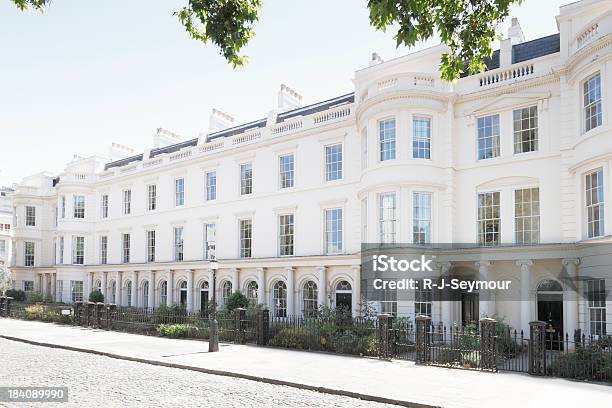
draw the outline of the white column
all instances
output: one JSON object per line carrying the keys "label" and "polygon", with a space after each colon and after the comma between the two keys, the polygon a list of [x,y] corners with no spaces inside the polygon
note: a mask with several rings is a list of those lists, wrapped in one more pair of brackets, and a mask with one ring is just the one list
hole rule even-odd
{"label": "white column", "polygon": [[261,267],[257,268],[258,284],[258,302],[263,305],[266,306],[269,304],[265,295],[265,269]]}
{"label": "white column", "polygon": [[291,267],[286,267],[287,291],[287,316],[291,316],[295,314],[294,303],[295,294],[294,285],[294,269]]}
{"label": "white column", "polygon": [[86,293],[85,292],[84,297],[87,301],[89,299],[89,295],[93,290],[94,289],[93,286],[94,274],[95,273],[92,272],[88,273],[88,287]]}
{"label": "white column", "polygon": [[131,306],[134,307],[138,307],[138,287],[139,283],[138,278],[139,272],[134,270],[133,274],[133,278],[131,292],[131,299],[132,303]]}
{"label": "white column", "polygon": [[[443,290],[439,292],[442,293],[442,297],[440,301],[440,309],[441,318],[443,325],[449,329],[451,328],[453,323],[452,312],[453,303],[450,298],[450,292],[447,290]],[[451,262],[444,262],[439,264],[440,276],[446,280],[451,266]]]}
{"label": "white column", "polygon": [[[485,290],[479,290],[479,316],[477,318],[484,315],[485,316],[490,317],[494,314],[494,310],[491,291]],[[479,261],[475,263],[479,271],[479,275],[477,279],[482,280],[489,280],[489,266],[491,265],[490,261]]]}
{"label": "white column", "polygon": [[156,306],[155,303],[155,271],[150,271],[149,277],[148,280],[149,284],[148,303],[148,307],[152,308]]}
{"label": "white column", "polygon": [[120,306],[123,305],[122,299],[121,294],[122,296],[122,276],[123,272],[119,271],[117,273],[116,285],[115,290],[115,303]]}
{"label": "white column", "polygon": [[519,260],[515,262],[520,268],[521,273],[520,276],[521,281],[520,284],[520,303],[521,319],[520,326],[524,336],[529,336],[529,323],[531,320],[531,312],[533,305],[531,298],[531,271],[530,269],[533,264],[533,260]]}
{"label": "white column", "polygon": [[43,286],[41,293],[42,292],[44,298],[46,298],[48,296],[49,288],[49,276],[47,273],[43,273],[42,276],[43,282],[42,286]]}
{"label": "white column", "polygon": [[354,265],[352,268],[353,272],[354,280],[352,302],[353,316],[359,315],[359,309],[361,301],[361,291],[360,287],[361,283],[361,275],[360,273],[361,269],[361,265]]}
{"label": "white column", "polygon": [[170,306],[174,304],[174,273],[173,269],[168,271],[167,290],[167,305]]}
{"label": "white column", "polygon": [[236,291],[240,290],[239,283],[239,272],[238,268],[233,268],[232,271],[232,293],[236,292]]}
{"label": "white column", "polygon": [[[578,272],[577,267],[579,263],[579,259],[575,258],[567,258],[562,260],[562,263],[566,270],[568,279],[566,286],[566,291],[565,302],[567,319],[564,325],[564,331],[568,334],[570,341],[573,341],[574,332],[578,327],[578,298],[577,294],[578,286]],[[565,332],[561,335],[565,336]]]}
{"label": "white column", "polygon": [[51,276],[52,281],[51,282],[51,296],[53,301],[55,302],[57,301],[56,296],[56,281],[57,277],[56,273],[53,273]]}
{"label": "white column", "polygon": [[193,312],[194,308],[194,304],[193,300],[194,296],[194,270],[188,270],[187,273],[187,311],[189,312]]}
{"label": "white column", "polygon": [[104,302],[107,303],[108,303],[109,298],[108,295],[108,272],[104,272],[103,274],[102,285],[102,292],[104,296]]}
{"label": "white column", "polygon": [[324,266],[317,267],[319,279],[318,292],[318,304],[321,306],[327,306],[327,297],[326,290],[327,286],[326,271],[326,267]]}

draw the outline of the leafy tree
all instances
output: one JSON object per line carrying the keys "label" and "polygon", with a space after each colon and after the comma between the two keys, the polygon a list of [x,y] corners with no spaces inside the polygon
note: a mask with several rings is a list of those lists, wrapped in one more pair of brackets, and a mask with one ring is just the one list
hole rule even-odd
{"label": "leafy tree", "polygon": [[0,294],[5,292],[3,291],[10,289],[11,285],[11,283],[10,274],[8,268],[4,265],[0,265]]}
{"label": "leafy tree", "polygon": [[93,302],[100,303],[104,302],[104,295],[98,290],[93,290],[89,295],[89,299],[88,297],[89,302]]}
{"label": "leafy tree", "polygon": [[[485,68],[485,58],[492,54],[491,42],[497,37],[496,28],[509,14],[509,8],[514,3],[520,4],[524,0],[368,0],[370,24],[378,30],[385,31],[390,28],[397,31],[395,37],[397,45],[414,46],[417,42],[426,40],[437,33],[441,39],[449,48],[449,52],[442,55],[440,69],[442,78],[449,81],[456,80],[465,69],[470,73],[482,72]],[[258,21],[262,0],[188,0],[188,4],[178,11],[174,13],[191,37],[206,44],[210,42],[219,47],[222,55],[234,67],[243,66],[247,61],[247,57],[239,53],[254,35],[253,25]],[[11,0],[22,10],[32,8],[42,11],[52,0]]]}
{"label": "leafy tree", "polygon": [[245,295],[238,291],[236,291],[227,297],[225,307],[228,311],[232,311],[237,308],[248,308],[249,302]]}

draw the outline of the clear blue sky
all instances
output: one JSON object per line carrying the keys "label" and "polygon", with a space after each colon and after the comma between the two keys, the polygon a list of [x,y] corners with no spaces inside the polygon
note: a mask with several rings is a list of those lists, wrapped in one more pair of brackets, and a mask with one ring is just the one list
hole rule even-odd
{"label": "clear blue sky", "polygon": [[[408,53],[406,48],[396,49],[392,34],[376,32],[369,25],[366,0],[267,0],[253,40],[245,50],[251,61],[243,70],[233,70],[210,44],[205,46],[189,38],[172,13],[187,2],[176,0],[55,0],[44,15],[34,11],[20,12],[9,0],[0,1],[0,185],[7,185],[39,171],[60,171],[73,154],[106,156],[110,143],[115,141],[141,150],[150,145],[156,128],[163,127],[190,138],[207,129],[209,112],[215,107],[233,115],[239,123],[263,117],[275,106],[276,91],[283,82],[303,94],[306,104],[351,91],[353,72],[367,65],[371,52],[376,51],[386,60]],[[515,7],[511,16],[518,17],[528,40],[557,32],[555,20],[560,5],[571,2],[566,0],[526,0],[521,7]],[[499,28],[505,34],[509,21]]]}

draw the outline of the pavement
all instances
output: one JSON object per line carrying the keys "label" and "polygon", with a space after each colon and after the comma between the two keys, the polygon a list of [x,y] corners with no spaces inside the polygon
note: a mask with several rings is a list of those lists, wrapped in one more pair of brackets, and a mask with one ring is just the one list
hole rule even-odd
{"label": "pavement", "polygon": [[0,318],[0,337],[37,344],[104,355],[116,358],[241,378],[347,396],[352,396],[371,401],[382,402],[414,407],[462,407],[469,408],[492,407],[576,407],[587,403],[592,406],[612,406],[612,386],[547,377],[543,378],[515,373],[492,373],[416,365],[412,362],[395,360],[389,361],[324,353],[296,351],[246,345],[221,344],[219,353],[208,353],[208,343],[204,341],[163,338],[30,321]]}

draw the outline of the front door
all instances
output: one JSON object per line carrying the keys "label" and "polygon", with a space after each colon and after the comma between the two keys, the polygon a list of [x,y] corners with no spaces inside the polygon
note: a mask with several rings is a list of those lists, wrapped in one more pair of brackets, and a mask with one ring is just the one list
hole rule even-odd
{"label": "front door", "polygon": [[538,320],[546,323],[546,348],[550,350],[563,350],[563,301],[559,299],[559,295],[538,294]]}
{"label": "front door", "polygon": [[465,326],[471,323],[478,323],[479,317],[479,297],[478,293],[466,293],[461,293],[461,311],[462,325]]}

